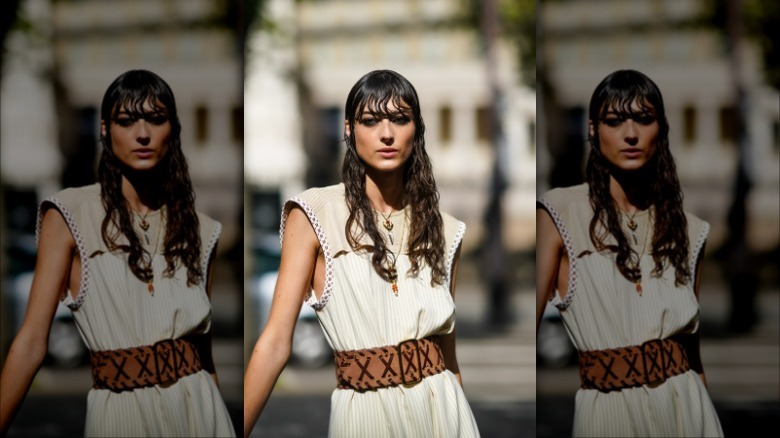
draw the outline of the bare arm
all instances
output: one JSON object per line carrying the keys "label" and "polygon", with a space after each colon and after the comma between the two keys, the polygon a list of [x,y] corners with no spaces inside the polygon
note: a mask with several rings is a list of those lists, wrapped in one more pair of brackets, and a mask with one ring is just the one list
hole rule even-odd
{"label": "bare arm", "polygon": [[0,435],[5,435],[39,368],[46,354],[50,328],[59,300],[66,288],[73,259],[75,244],[69,229],[59,211],[53,208],[44,213],[34,276],[24,321],[10,348],[0,379]]}
{"label": "bare arm", "polygon": [[541,208],[537,208],[536,213],[537,240],[536,257],[536,326],[537,334],[545,307],[555,290],[562,258],[564,254],[564,246],[559,232],[548,212]]}
{"label": "bare arm", "polygon": [[[463,385],[462,378],[460,373],[456,355],[456,332],[454,329],[452,333],[442,336],[440,340],[440,346],[442,350],[446,368],[453,373],[462,387]],[[450,288],[452,297],[454,302],[455,296],[455,285],[459,263],[461,249],[460,245],[455,254],[453,262]]]}
{"label": "bare arm", "polygon": [[244,381],[244,437],[249,435],[265,405],[270,394],[290,355],[294,328],[306,293],[309,289],[317,258],[319,243],[312,227],[304,212],[296,206],[290,212],[286,222],[279,273],[274,292],[274,296],[268,321],[256,344],[248,365]]}

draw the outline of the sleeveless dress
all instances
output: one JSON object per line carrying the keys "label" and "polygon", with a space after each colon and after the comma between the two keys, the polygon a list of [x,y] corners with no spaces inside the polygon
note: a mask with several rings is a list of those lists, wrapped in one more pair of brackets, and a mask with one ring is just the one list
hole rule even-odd
{"label": "sleeveless dress", "polygon": [[[153,297],[147,290],[147,284],[133,275],[128,266],[125,253],[109,253],[101,236],[101,226],[105,213],[100,197],[100,184],[66,189],[43,201],[38,214],[38,235],[44,212],[55,207],[63,216],[74,238],[81,261],[81,284],[75,299],[69,291],[63,301],[71,309],[79,333],[90,351],[99,351],[129,348],[153,344],[161,340],[206,333],[210,330],[211,306],[206,291],[206,279],[191,287],[187,286],[187,270],[180,266],[172,278],[161,275],[166,267],[160,234],[164,214],[161,209],[145,217],[150,226],[147,235],[158,248],[152,262],[154,291]],[[165,386],[161,385],[116,393],[106,389],[91,389],[88,395],[85,436],[113,436],[186,436],[233,437],[235,433],[228,412],[217,387],[207,371],[202,370]],[[199,213],[201,243],[201,268],[207,273],[208,260],[221,231],[221,224]],[[140,230],[136,216],[134,229]]]}
{"label": "sleeveless dress", "polygon": [[[643,254],[640,260],[642,296],[637,291],[636,285],[622,276],[616,266],[613,254],[599,253],[590,239],[589,226],[593,213],[588,197],[588,186],[584,184],[573,187],[555,189],[543,195],[539,202],[550,214],[562,238],[569,261],[569,288],[562,300],[556,291],[551,302],[559,309],[570,339],[578,351],[602,350],[638,345],[647,341],[697,332],[699,322],[699,308],[692,282],[675,287],[675,270],[669,266],[659,278],[651,275],[654,265],[650,249],[652,238],[652,223],[650,210],[638,213],[633,218],[637,225],[635,236],[626,235],[638,254]],[[714,437],[723,435],[718,418],[705,386],[696,371],[691,370],[670,378],[658,386],[648,385],[604,393],[594,389],[578,389],[575,400],[574,436],[676,436]],[[708,234],[709,225],[695,216],[686,213],[690,246],[689,263],[692,275],[696,272],[696,261]],[[624,230],[629,219],[624,214]],[[580,257],[584,250],[591,252]]]}
{"label": "sleeveless dress", "polygon": [[[444,227],[447,275],[444,285],[431,287],[431,269],[425,266],[416,277],[406,276],[411,264],[405,253],[397,259],[398,295],[394,295],[390,285],[375,272],[368,255],[353,251],[346,240],[345,229],[348,214],[344,185],[340,185],[310,189],[287,202],[283,211],[281,233],[283,240],[285,221],[292,207],[300,206],[313,226],[325,258],[325,286],[319,299],[311,291],[307,301],[316,311],[320,324],[331,347],[337,351],[364,349],[398,344],[403,341],[451,333],[454,329],[455,308],[449,288],[453,259],[465,231],[465,225],[448,215],[442,214]],[[351,389],[337,389],[332,393],[329,432],[331,437],[436,437],[447,438],[480,436],[475,420],[461,387],[453,374],[446,370],[409,387],[403,385],[364,392],[358,392]],[[404,227],[404,211],[391,213],[395,246],[406,245],[409,230]]]}

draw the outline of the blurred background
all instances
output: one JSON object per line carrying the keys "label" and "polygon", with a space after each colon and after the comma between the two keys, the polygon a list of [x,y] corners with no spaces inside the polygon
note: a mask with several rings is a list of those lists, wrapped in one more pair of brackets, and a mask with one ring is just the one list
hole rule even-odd
{"label": "blurred background", "polygon": [[[214,356],[223,394],[240,432],[242,409],[243,200],[242,196],[243,128],[243,29],[240,3],[223,0],[13,0],[2,2],[0,129],[1,170],[0,217],[2,270],[0,364],[24,315],[36,252],[34,233],[38,202],[62,188],[94,183],[98,158],[99,108],[104,91],[117,76],[129,69],[147,68],[162,76],[175,92],[182,128],[182,143],[197,196],[197,208],[223,224],[213,286]],[[50,341],[50,358],[38,374],[8,436],[82,435],[87,393],[91,386],[88,357],[66,307],[58,309]]]}
{"label": "blurred background", "polygon": [[[534,207],[536,172],[536,119],[534,39],[535,2],[522,0],[479,1],[475,0],[263,0],[252,2],[246,50],[244,179],[246,212],[247,290],[245,297],[245,361],[249,356],[268,313],[278,264],[280,207],[283,201],[310,187],[339,183],[343,153],[343,109],[349,89],[364,74],[375,69],[393,69],[410,80],[418,92],[426,127],[426,143],[441,196],[441,208],[467,223],[468,229],[463,245],[456,296],[459,363],[469,400],[484,436],[535,436],[535,365],[533,326]],[[312,312],[304,308],[298,321],[291,362],[281,376],[253,436],[324,436],[327,432],[330,398],[336,382],[331,357]]]}
{"label": "blurred background", "polygon": [[[780,3],[769,0],[687,0],[665,1],[623,0],[547,0],[539,2],[537,21],[537,72],[539,121],[537,167],[537,192],[542,193],[552,188],[582,183],[586,157],[587,107],[593,90],[605,76],[617,69],[630,68],[644,72],[657,83],[663,94],[670,127],[670,142],[684,192],[686,209],[711,223],[700,293],[703,362],[710,390],[726,435],[744,435],[776,423],[780,416],[780,292],[779,281],[780,209],[780,51],[775,28],[780,18]],[[537,436],[567,436],[571,433],[574,398],[579,382],[575,357],[555,310],[548,312],[538,336],[537,401]]]}

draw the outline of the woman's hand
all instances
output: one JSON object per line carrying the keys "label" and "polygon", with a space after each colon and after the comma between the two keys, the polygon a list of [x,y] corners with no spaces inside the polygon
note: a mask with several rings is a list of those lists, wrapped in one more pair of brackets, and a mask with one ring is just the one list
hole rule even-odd
{"label": "woman's hand", "polygon": [[249,435],[265,405],[270,394],[290,355],[294,329],[306,294],[310,290],[318,258],[319,243],[313,228],[305,214],[298,206],[293,206],[290,211],[285,224],[280,267],[272,304],[268,321],[256,344],[248,365],[244,381],[244,437]]}
{"label": "woman's hand", "polygon": [[65,221],[58,210],[50,208],[43,217],[34,277],[24,320],[19,331],[10,348],[0,379],[0,435],[5,435],[30,385],[46,354],[50,328],[59,300],[65,293],[74,259],[75,242]]}

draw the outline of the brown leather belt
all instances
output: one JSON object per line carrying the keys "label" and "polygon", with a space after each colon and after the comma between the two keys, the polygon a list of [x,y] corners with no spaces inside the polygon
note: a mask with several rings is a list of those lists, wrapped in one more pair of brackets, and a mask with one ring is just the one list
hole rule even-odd
{"label": "brown leather belt", "polygon": [[334,352],[338,385],[338,389],[352,389],[360,392],[401,385],[412,385],[419,382],[424,378],[440,373],[445,369],[444,359],[438,340],[438,336],[432,336],[418,340],[413,339],[402,342],[394,346],[387,346],[369,349]]}
{"label": "brown leather belt", "polygon": [[651,384],[663,383],[667,378],[684,373],[690,369],[686,352],[683,346],[677,340],[670,338],[661,340],[657,339],[648,341],[638,346],[634,346],[612,349],[583,352],[579,352],[579,361],[581,384],[582,389],[594,389],[604,392],[608,392]]}
{"label": "brown leather belt", "polygon": [[160,384],[169,384],[175,382],[180,378],[197,372],[202,369],[197,348],[189,341],[185,339],[166,339],[152,345],[125,349],[92,352],[90,356],[94,389],[106,389],[116,392],[128,391],[138,388],[149,387]]}

